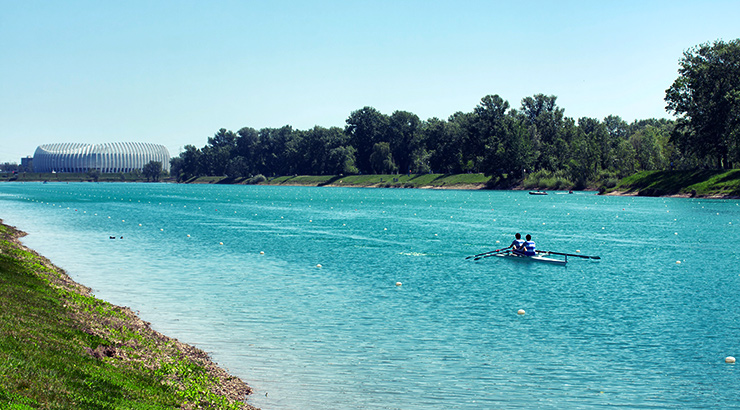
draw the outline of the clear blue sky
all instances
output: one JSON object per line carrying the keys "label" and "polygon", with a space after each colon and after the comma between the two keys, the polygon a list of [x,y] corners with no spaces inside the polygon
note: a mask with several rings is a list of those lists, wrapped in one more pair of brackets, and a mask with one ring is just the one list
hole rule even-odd
{"label": "clear blue sky", "polygon": [[740,3],[736,1],[435,1],[75,1],[0,0],[0,162],[17,162],[43,143],[137,141],[161,143],[175,156],[189,143],[201,148],[219,128],[292,126],[298,128],[341,126],[352,111],[371,105],[387,115],[396,110],[410,111],[425,119],[472,111],[484,95],[498,94],[516,108],[524,97],[540,93],[556,96],[566,115],[573,118],[618,115],[629,122],[637,119],[671,117],[664,109],[664,92],[677,76],[678,62],[685,50],[703,42],[740,38]]}

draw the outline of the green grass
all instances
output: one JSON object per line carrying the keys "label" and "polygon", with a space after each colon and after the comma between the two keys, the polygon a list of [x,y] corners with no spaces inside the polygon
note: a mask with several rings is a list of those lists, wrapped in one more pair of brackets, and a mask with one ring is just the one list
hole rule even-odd
{"label": "green grass", "polygon": [[322,186],[329,185],[336,186],[359,187],[417,188],[432,187],[460,188],[485,186],[491,178],[479,173],[473,174],[457,174],[453,175],[437,174],[385,174],[334,176],[298,176],[273,178],[264,183],[271,185],[283,185],[287,184],[294,185]]}
{"label": "green grass", "polygon": [[245,408],[245,404],[229,400],[212,392],[218,381],[202,363],[183,353],[177,342],[157,334],[127,310],[112,305],[88,295],[86,289],[67,280],[64,274],[43,258],[22,248],[12,239],[18,234],[11,228],[0,224],[0,408],[21,409],[47,408],[54,409],[161,409],[184,408],[236,409]]}
{"label": "green grass", "polygon": [[614,191],[649,196],[678,195],[697,196],[736,197],[740,196],[740,170],[730,170],[672,171],[646,171],[624,178],[613,188],[606,193]]}
{"label": "green grass", "polygon": [[[258,184],[265,185],[337,186],[354,187],[377,187],[400,188],[459,188],[482,187],[489,183],[491,178],[481,173],[473,173],[471,174],[455,174],[451,175],[441,174],[373,174],[369,175],[323,176],[305,175],[270,177]],[[226,184],[248,184],[252,182],[247,178],[209,177],[197,177],[186,182],[191,183]]]}
{"label": "green grass", "polygon": [[[0,181],[9,181],[28,182],[37,181],[60,182],[94,182],[87,173],[20,173],[16,174],[4,173],[0,173]],[[140,174],[130,173],[101,173],[97,182],[146,182],[146,178]]]}
{"label": "green grass", "polygon": [[575,184],[567,178],[564,172],[562,171],[553,172],[544,170],[541,170],[536,172],[528,174],[520,186],[524,189],[562,190],[565,190],[574,188]]}

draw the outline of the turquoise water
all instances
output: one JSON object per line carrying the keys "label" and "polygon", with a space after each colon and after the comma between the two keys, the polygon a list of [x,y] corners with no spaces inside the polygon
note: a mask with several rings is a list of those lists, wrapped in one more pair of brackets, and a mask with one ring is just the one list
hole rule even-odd
{"label": "turquoise water", "polygon": [[[217,362],[256,389],[249,402],[264,409],[324,409],[651,408],[738,408],[739,367],[724,363],[725,356],[740,356],[740,255],[740,201],[619,197],[603,197],[584,192],[533,197],[523,192],[137,184],[4,183],[0,185],[0,219],[29,233],[24,242],[67,270],[74,279],[92,288],[97,297],[133,308],[157,330],[208,351]],[[492,258],[476,261],[464,257],[509,245],[515,232],[532,233],[540,249],[602,256],[600,261],[572,258],[565,267]]]}

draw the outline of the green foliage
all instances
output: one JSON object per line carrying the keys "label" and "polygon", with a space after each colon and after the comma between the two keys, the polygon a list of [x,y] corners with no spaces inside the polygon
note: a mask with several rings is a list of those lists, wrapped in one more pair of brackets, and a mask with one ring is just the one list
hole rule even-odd
{"label": "green foliage", "polygon": [[[527,185],[539,179],[545,183],[542,188],[570,183],[577,188],[602,185],[597,176],[604,170],[623,176],[642,170],[691,167],[699,164],[681,152],[668,140],[674,124],[666,120],[642,120],[629,124],[616,116],[609,116],[602,121],[594,118],[582,118],[578,122],[564,116],[564,109],[557,106],[557,97],[539,94],[522,99],[520,110],[511,109],[509,103],[497,95],[484,96],[472,112],[452,114],[447,121],[434,118],[424,121],[408,111],[396,111],[388,116],[371,107],[365,107],[350,114],[345,129],[316,127],[303,131],[289,127],[256,129],[245,127],[235,133],[221,128],[201,150],[189,144],[179,156],[171,160],[172,175],[179,181],[189,181],[198,176],[198,182],[226,182],[221,176],[228,176],[233,183],[254,183],[251,176],[260,174],[270,177],[293,175],[334,175],[410,173],[421,174],[440,172],[447,174],[481,173],[494,178],[488,182],[494,186],[515,185],[534,171],[565,172],[561,178],[528,178]],[[205,177],[220,177],[209,180]]]}
{"label": "green foliage", "polygon": [[575,185],[566,175],[565,171],[561,170],[555,171],[541,170],[527,175],[522,184],[523,189],[536,189],[559,190],[564,190],[573,188]]}
{"label": "green foliage", "polygon": [[162,174],[162,163],[157,161],[150,161],[149,163],[145,164],[142,170],[142,174],[147,178],[147,181],[152,181],[157,182],[160,178]]}
{"label": "green foliage", "polygon": [[666,92],[665,100],[667,104],[666,109],[679,117],[672,139],[684,150],[700,157],[713,157],[718,168],[731,168],[733,163],[740,159],[740,38],[729,42],[718,41],[698,45],[686,51],[680,61],[679,76]]}
{"label": "green foliage", "polygon": [[702,170],[700,171],[644,171],[628,177],[621,180],[617,186],[607,191],[616,191],[651,196],[665,195],[706,196],[725,196],[740,197],[740,170],[721,171],[715,170]]}
{"label": "green foliage", "polygon": [[267,179],[264,175],[260,174],[257,175],[248,179],[245,183],[250,184],[258,184],[266,181]]}

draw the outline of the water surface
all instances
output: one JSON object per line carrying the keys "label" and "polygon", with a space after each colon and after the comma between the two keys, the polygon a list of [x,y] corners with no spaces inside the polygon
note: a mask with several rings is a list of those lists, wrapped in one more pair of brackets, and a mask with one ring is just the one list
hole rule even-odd
{"label": "water surface", "polygon": [[[256,390],[249,402],[265,409],[360,409],[603,408],[737,408],[738,367],[724,363],[725,356],[740,356],[740,274],[738,253],[740,213],[739,201],[598,196],[585,192],[530,196],[526,192],[92,183],[4,183],[0,185],[0,217],[30,234],[23,241],[68,271],[72,278],[92,288],[97,297],[133,308],[157,330],[208,351],[218,363],[249,383]],[[600,261],[570,258],[566,267],[488,258],[476,262],[465,257],[509,245],[515,232],[532,234],[540,249],[600,256]]]}

